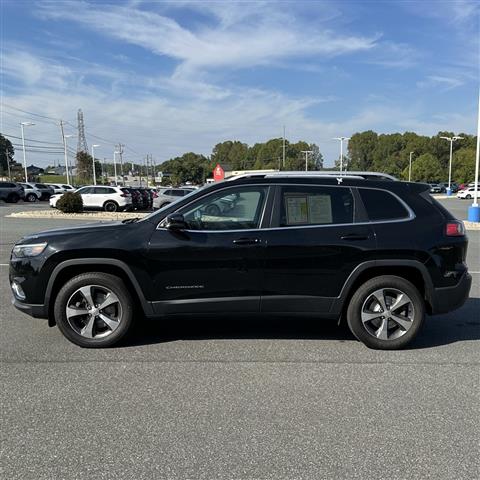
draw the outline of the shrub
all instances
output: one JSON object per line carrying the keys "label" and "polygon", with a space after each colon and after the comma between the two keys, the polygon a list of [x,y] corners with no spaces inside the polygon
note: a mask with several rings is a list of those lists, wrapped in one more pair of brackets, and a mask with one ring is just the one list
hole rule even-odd
{"label": "shrub", "polygon": [[83,202],[82,198],[80,194],[75,192],[65,192],[57,202],[56,205],[57,208],[64,213],[79,213],[83,211]]}

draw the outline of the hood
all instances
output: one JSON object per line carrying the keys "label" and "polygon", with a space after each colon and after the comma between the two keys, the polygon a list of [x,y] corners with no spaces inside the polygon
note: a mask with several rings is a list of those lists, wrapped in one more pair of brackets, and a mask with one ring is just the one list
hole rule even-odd
{"label": "hood", "polygon": [[22,238],[18,243],[28,243],[32,241],[38,241],[45,240],[51,237],[56,237],[66,235],[89,233],[97,231],[101,231],[103,232],[108,229],[112,230],[112,232],[127,225],[119,221],[107,221],[105,222],[96,222],[74,226],[51,229],[31,234]]}

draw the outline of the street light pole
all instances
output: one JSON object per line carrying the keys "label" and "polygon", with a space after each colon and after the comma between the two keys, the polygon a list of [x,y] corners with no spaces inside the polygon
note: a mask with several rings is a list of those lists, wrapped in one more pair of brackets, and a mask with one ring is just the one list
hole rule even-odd
{"label": "street light pole", "polygon": [[286,148],[285,129],[285,126],[283,126],[283,168],[285,168]]}
{"label": "street light pole", "polygon": [[449,178],[448,182],[447,195],[449,196],[452,194],[451,189],[451,179],[452,165],[453,147],[453,143],[454,141],[463,139],[463,137],[457,136],[450,137],[442,136],[440,138],[444,139],[450,142],[450,146],[449,165]]}
{"label": "street light pole", "polygon": [[93,177],[93,181],[95,186],[97,184],[96,181],[95,162],[94,151],[94,148],[99,147],[101,146],[97,144],[92,144],[92,159]]}
{"label": "street light pole", "polygon": [[305,153],[305,171],[308,171],[308,154],[313,153],[313,151],[302,151],[302,153]]}
{"label": "street light pole", "polygon": [[20,123],[21,127],[22,143],[23,151],[24,171],[25,177],[25,181],[27,184],[28,180],[28,174],[26,162],[26,152],[25,148],[24,131],[24,127],[27,126],[32,126],[35,124],[31,122],[22,122]]}
{"label": "street light pole", "polygon": [[409,176],[408,180],[410,183],[411,179],[412,162],[412,156],[414,152],[410,152],[409,155]]}
{"label": "street light pole", "polygon": [[340,136],[342,137],[336,137],[332,138],[335,140],[339,140],[340,142],[340,173],[342,173],[343,169],[343,141],[347,141],[351,138],[350,137],[346,137]]}

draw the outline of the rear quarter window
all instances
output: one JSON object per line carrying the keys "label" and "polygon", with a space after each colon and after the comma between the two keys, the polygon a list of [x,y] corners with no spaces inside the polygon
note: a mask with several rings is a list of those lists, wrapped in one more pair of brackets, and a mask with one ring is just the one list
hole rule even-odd
{"label": "rear quarter window", "polygon": [[394,220],[407,218],[409,217],[409,213],[405,206],[392,194],[388,191],[375,189],[364,189],[360,188],[359,192],[366,209],[370,221]]}

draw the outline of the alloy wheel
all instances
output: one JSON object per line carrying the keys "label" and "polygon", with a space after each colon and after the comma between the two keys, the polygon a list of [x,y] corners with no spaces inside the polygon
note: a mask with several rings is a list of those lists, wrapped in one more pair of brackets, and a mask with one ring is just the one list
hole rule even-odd
{"label": "alloy wheel", "polygon": [[407,294],[397,289],[391,288],[384,288],[375,291],[369,295],[363,304],[361,311],[361,320],[366,331],[371,335],[381,340],[394,340],[404,335],[413,325],[415,318],[415,309],[412,301]]}
{"label": "alloy wheel", "polygon": [[77,289],[70,297],[66,306],[66,315],[68,323],[75,332],[83,337],[90,339],[104,338],[114,332],[120,325],[122,318],[122,307],[118,296],[111,290],[105,286],[93,285],[88,285]]}

